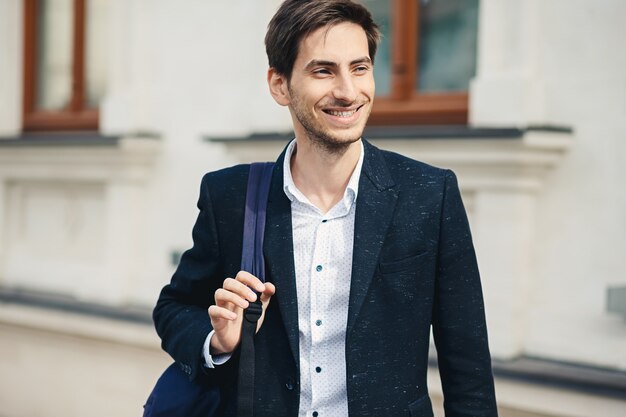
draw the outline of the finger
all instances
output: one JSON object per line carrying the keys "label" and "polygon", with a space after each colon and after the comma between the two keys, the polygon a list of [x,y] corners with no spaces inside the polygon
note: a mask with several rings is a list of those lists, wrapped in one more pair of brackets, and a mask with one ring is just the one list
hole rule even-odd
{"label": "finger", "polygon": [[211,305],[208,310],[209,315],[212,321],[222,319],[233,321],[238,317],[236,313],[225,308],[215,305]]}
{"label": "finger", "polygon": [[227,278],[224,282],[223,289],[232,292],[236,294],[242,298],[252,302],[256,301],[257,297],[253,290],[248,287],[245,283],[231,278]]}
{"label": "finger", "polygon": [[244,309],[248,307],[249,303],[248,301],[236,294],[223,288],[219,288],[215,293],[215,301],[218,306],[222,307],[226,307],[230,304]]}
{"label": "finger", "polygon": [[275,293],[276,289],[274,285],[273,284],[268,282],[269,283],[265,283],[265,288],[263,292],[261,294],[260,298],[263,303],[267,302]]}
{"label": "finger", "polygon": [[236,275],[236,280],[243,283],[249,287],[259,292],[263,292],[265,288],[263,282],[253,275],[245,271],[241,271]]}

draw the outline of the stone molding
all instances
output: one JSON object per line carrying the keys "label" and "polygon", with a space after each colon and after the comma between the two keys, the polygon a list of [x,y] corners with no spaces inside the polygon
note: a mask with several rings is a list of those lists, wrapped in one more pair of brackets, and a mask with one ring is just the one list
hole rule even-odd
{"label": "stone molding", "polygon": [[113,305],[119,305],[133,301],[133,294],[144,260],[143,230],[148,226],[144,217],[148,186],[161,150],[161,143],[151,138],[129,136],[94,142],[63,143],[63,139],[55,138],[17,142],[3,141],[0,147],[0,229],[0,284],[10,288],[24,288],[69,295],[79,300],[92,300]]}
{"label": "stone molding", "polygon": [[148,180],[157,157],[160,153],[161,142],[150,137],[130,136],[94,144],[87,142],[72,142],[69,134],[65,142],[53,139],[46,145],[46,138],[28,141],[24,144],[10,142],[23,140],[19,138],[0,141],[0,181],[31,179],[62,180],[77,180],[143,182]]}

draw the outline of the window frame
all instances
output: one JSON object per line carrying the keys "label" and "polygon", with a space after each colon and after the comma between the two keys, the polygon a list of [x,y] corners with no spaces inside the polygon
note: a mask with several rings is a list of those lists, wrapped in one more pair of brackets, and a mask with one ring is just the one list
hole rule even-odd
{"label": "window frame", "polygon": [[392,0],[391,61],[391,87],[389,95],[376,97],[369,121],[369,125],[464,125],[468,124],[469,95],[467,91],[461,92],[439,93],[420,93],[416,87],[416,80],[419,69],[417,65],[419,54],[420,12],[421,5],[419,0]]}
{"label": "window frame", "polygon": [[23,131],[48,131],[71,130],[91,131],[99,129],[99,110],[87,107],[87,101],[85,95],[86,72],[85,67],[86,9],[86,0],[73,0],[72,71],[71,97],[68,105],[63,110],[41,110],[36,108],[37,80],[37,58],[38,46],[37,41],[39,0],[24,0],[24,69],[23,92]]}

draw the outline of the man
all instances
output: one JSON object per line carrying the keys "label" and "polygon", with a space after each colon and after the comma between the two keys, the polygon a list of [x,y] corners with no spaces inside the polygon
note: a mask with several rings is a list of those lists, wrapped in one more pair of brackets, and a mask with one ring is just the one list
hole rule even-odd
{"label": "man", "polygon": [[374,98],[373,66],[379,33],[366,8],[346,0],[286,0],[270,22],[266,38],[269,91],[278,104],[289,108],[296,136],[276,162],[269,195],[264,249],[268,282],[264,284],[251,274],[238,271],[242,244],[243,216],[248,166],[239,166],[207,174],[202,182],[198,206],[200,211],[193,233],[194,247],[185,253],[171,283],[163,289],[153,316],[165,350],[175,358],[192,379],[220,381],[226,415],[233,415],[242,311],[260,292],[264,310],[256,337],[256,373],[254,410],[256,416],[433,416],[426,381],[431,323],[438,353],[447,416],[497,416],[479,276],[467,221],[454,174],[374,147],[361,138]]}

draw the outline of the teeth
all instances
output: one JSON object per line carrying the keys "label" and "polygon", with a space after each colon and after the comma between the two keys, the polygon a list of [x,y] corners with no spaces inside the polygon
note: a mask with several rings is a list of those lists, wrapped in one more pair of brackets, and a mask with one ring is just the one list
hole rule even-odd
{"label": "teeth", "polygon": [[356,108],[355,110],[347,111],[335,111],[329,110],[328,113],[334,116],[343,117],[348,117],[352,115],[356,112]]}

